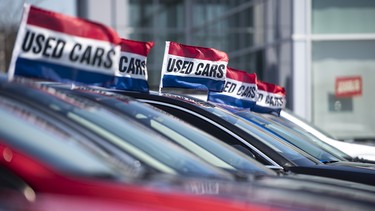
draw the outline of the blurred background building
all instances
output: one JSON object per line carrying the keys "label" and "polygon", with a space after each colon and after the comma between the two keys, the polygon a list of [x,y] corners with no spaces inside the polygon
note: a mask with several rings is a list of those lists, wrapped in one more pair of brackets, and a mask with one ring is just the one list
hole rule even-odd
{"label": "blurred background building", "polygon": [[[112,27],[124,38],[145,41],[154,41],[155,45],[149,55],[147,64],[150,88],[157,91],[160,80],[160,72],[165,41],[173,41],[191,45],[210,47],[225,51],[229,56],[229,67],[256,73],[259,79],[283,86],[287,89],[287,107],[302,117],[312,122],[335,137],[341,139],[351,139],[366,140],[375,138],[375,111],[374,84],[375,74],[375,0],[369,0],[107,0],[71,0],[67,1],[49,0],[38,0],[30,3],[52,10],[100,22]],[[8,36],[0,30],[0,69],[7,67],[9,53],[5,53],[4,43]],[[22,5],[22,1],[2,0],[14,4]],[[4,11],[4,4],[2,3],[0,9]]]}

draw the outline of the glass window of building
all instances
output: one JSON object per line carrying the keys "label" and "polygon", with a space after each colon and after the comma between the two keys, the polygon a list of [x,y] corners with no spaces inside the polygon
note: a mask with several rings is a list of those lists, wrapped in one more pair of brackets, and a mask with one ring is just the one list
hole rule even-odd
{"label": "glass window of building", "polygon": [[312,68],[312,119],[315,124],[335,137],[339,139],[353,139],[366,140],[375,138],[375,124],[373,121],[375,115],[372,108],[375,106],[375,100],[373,97],[374,84],[371,79],[375,77],[375,21],[375,1],[369,0],[359,0],[355,1],[347,0],[312,0]]}
{"label": "glass window of building", "polygon": [[312,23],[313,21],[312,29],[313,33],[317,34],[321,34],[362,33],[375,33],[375,1],[371,0],[312,0]]}
{"label": "glass window of building", "polygon": [[149,55],[147,63],[149,74],[149,80],[150,88],[154,89],[158,87],[160,80],[160,70],[163,58],[161,55],[164,51],[165,41],[173,41],[191,45],[216,48],[229,54],[231,67],[251,72],[255,70],[260,72],[262,67],[255,64],[262,64],[260,56],[263,55],[256,52],[248,52],[245,50],[254,45],[253,31],[254,19],[254,7],[260,4],[260,1],[244,0],[129,0],[128,3],[129,12],[127,25],[121,27],[127,29],[125,37],[131,39],[145,41],[154,41],[155,44]]}
{"label": "glass window of building", "polygon": [[[255,72],[259,79],[285,86],[292,73],[291,62],[292,36],[292,16],[293,0],[276,1],[272,0],[124,0],[112,0],[105,4],[98,0],[82,0],[77,2],[80,16],[92,20],[96,20],[111,26],[124,38],[142,41],[154,41],[155,45],[151,50],[147,58],[148,80],[151,90],[158,90],[160,82],[160,77],[165,45],[165,41],[172,41],[190,45],[214,48],[226,52],[229,57],[229,66],[233,68],[246,71],[251,73]],[[281,70],[286,72],[278,74]]]}

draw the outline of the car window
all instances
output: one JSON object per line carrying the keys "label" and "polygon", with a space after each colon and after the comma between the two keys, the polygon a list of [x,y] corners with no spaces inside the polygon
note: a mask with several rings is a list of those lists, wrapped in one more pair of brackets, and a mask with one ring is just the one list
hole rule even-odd
{"label": "car window", "polygon": [[200,106],[210,112],[235,125],[251,135],[257,137],[257,139],[271,148],[276,152],[280,153],[291,161],[307,163],[311,164],[312,162],[307,158],[300,153],[300,151],[276,137],[262,130],[262,129],[255,125],[230,112],[225,110],[218,107],[212,107]]}
{"label": "car window", "polygon": [[[318,146],[313,143],[309,142],[309,138],[297,133],[289,128],[282,125],[274,122],[267,118],[265,118],[261,115],[256,113],[248,112],[238,112],[237,114],[252,122],[256,123],[265,129],[279,136],[284,140],[301,149],[314,157],[322,162],[329,162],[341,160],[345,160],[342,158],[334,155],[322,149]],[[270,119],[272,115],[268,115]]]}
{"label": "car window", "polygon": [[221,141],[229,145],[233,148],[239,145],[244,148],[249,150],[251,154],[246,154],[252,158],[254,154],[256,160],[264,165],[270,166],[274,165],[278,166],[278,164],[273,163],[273,161],[266,157],[260,152],[255,152],[256,148],[254,147],[250,147],[246,144],[241,142],[238,138],[226,130],[225,127],[221,127],[211,122],[193,111],[188,111],[183,108],[165,103],[147,102],[153,105],[166,111],[167,112],[177,116],[187,122],[194,125],[208,133],[209,133],[216,137]]}
{"label": "car window", "polygon": [[38,102],[40,106],[53,110],[57,113],[87,128],[129,153],[138,158],[144,162],[154,162],[151,164],[158,167],[163,172],[174,174],[195,175],[221,177],[229,178],[230,176],[222,171],[211,166],[166,140],[162,136],[141,124],[118,113],[110,111],[99,105],[90,101],[74,96],[67,95],[52,88],[43,88],[43,91],[37,90],[34,86],[20,92],[18,89],[12,90],[18,92],[18,94]]}
{"label": "car window", "polygon": [[[267,133],[263,133],[255,134],[247,129],[243,131],[250,135],[247,140],[239,140],[241,139],[237,134],[232,132],[231,129],[216,123],[209,119],[201,115],[194,110],[205,109],[210,109],[209,112],[213,111],[214,106],[203,106],[192,104],[200,108],[194,109],[188,109],[183,106],[178,105],[178,103],[160,102],[153,100],[142,99],[143,102],[147,102],[172,114],[179,117],[188,122],[197,126],[198,127],[220,139],[224,142],[234,147],[239,144],[252,152],[256,156],[256,160],[271,168],[275,167],[280,169],[280,165],[284,165],[284,162],[279,164],[268,157],[266,154],[271,152],[264,153],[261,149],[253,146],[253,141],[257,142],[261,141],[263,144],[268,145],[267,139],[268,137],[274,143],[278,137],[273,137]],[[310,165],[315,164],[320,161],[315,160],[313,161],[301,155],[298,149],[293,149],[293,146],[287,146],[288,144],[280,140],[274,145],[270,145],[275,149],[280,150],[276,145],[276,144],[281,146],[285,149],[284,156],[291,162],[300,165]],[[235,121],[239,120],[244,122],[241,123],[244,128],[250,127],[246,121],[239,117],[229,113],[229,116],[225,111],[216,113],[227,119],[228,123],[233,124],[234,122],[236,127],[242,127]]]}
{"label": "car window", "polygon": [[309,122],[302,118],[294,114],[291,110],[285,109],[283,109],[280,114],[281,117],[286,116],[290,116],[296,119],[297,119],[302,122],[306,125],[308,125],[311,129],[316,131],[321,134],[322,134],[327,137],[334,139],[334,137],[332,135],[325,131],[315,125],[314,125],[310,122]]}
{"label": "car window", "polygon": [[344,158],[350,156],[346,154],[317,138],[305,130],[301,128],[297,125],[289,121],[284,118],[270,115],[265,115],[265,117],[277,123],[282,126],[286,127],[286,130],[292,129],[294,132],[299,134],[305,141],[315,145],[324,150],[328,152],[333,156],[335,157],[335,159],[343,161],[347,159]]}
{"label": "car window", "polygon": [[212,164],[221,168],[231,169],[234,170],[235,168],[228,163],[225,162],[218,157],[213,154],[212,154],[207,150],[199,145],[191,141],[177,132],[155,120],[151,119],[150,122],[150,126],[156,130],[167,136],[172,140],[173,140],[177,143],[195,154],[204,159]]}
{"label": "car window", "polygon": [[88,148],[80,144],[74,137],[62,132],[47,122],[40,118],[25,110],[21,110],[4,103],[5,101],[0,97],[0,139],[7,144],[32,156],[42,162],[48,163],[50,167],[52,167],[62,172],[83,176],[106,177],[111,177],[116,178],[120,172],[116,171],[114,167],[111,168],[108,162],[100,158]]}
{"label": "car window", "polygon": [[230,147],[214,137],[179,119],[148,105],[135,101],[126,102],[116,101],[112,99],[112,103],[119,109],[129,114],[163,134],[191,151],[216,166],[228,169],[235,169],[253,172],[267,172],[268,174],[272,173],[258,163],[251,160],[245,155],[240,155]]}
{"label": "car window", "polygon": [[91,90],[86,87],[80,88],[78,87],[74,90],[63,89],[62,91],[90,99],[117,110],[135,119],[145,125],[157,131],[167,137],[174,142],[215,166],[229,170],[239,170],[256,174],[273,174],[275,173],[247,156],[240,153],[221,141],[197,128],[196,125],[192,125],[155,107],[138,101],[130,97],[113,93],[100,91],[101,90]]}

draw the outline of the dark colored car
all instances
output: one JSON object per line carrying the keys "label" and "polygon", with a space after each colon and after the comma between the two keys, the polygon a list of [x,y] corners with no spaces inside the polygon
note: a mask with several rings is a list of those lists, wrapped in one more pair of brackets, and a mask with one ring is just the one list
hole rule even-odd
{"label": "dark colored car", "polygon": [[297,115],[291,111],[287,109],[282,109],[278,119],[281,119],[290,123],[293,123],[292,128],[300,128],[297,130],[301,130],[305,131],[314,137],[332,146],[333,146],[347,154],[350,155],[354,162],[358,162],[375,163],[375,146],[353,142],[353,140],[338,140],[333,137],[329,134],[327,132],[323,131],[316,126],[302,118]]}
{"label": "dark colored car", "polygon": [[[123,151],[139,161],[138,165],[152,166],[157,172],[166,174],[215,178],[229,180],[235,179],[232,175],[220,169],[214,167],[196,157],[187,151],[172,143],[160,134],[130,118],[122,115],[118,112],[107,109],[100,105],[91,101],[76,97],[77,98],[70,97],[51,88],[40,89],[35,86],[30,86],[13,83],[2,83],[0,86],[0,96],[12,100],[15,104],[17,103],[43,115],[47,118],[55,119],[65,126],[82,134],[84,134],[97,144],[110,150],[113,148],[118,151]],[[126,158],[117,152],[119,156],[118,160],[121,161]],[[137,171],[133,166],[128,167]]]}
{"label": "dark colored car", "polygon": [[[241,156],[242,152],[238,152],[234,154],[233,150],[229,150],[222,141],[218,140],[211,136],[182,121],[171,116],[154,107],[138,102],[127,96],[101,90],[80,86],[74,86],[69,88],[65,85],[55,84],[54,87],[59,87],[58,90],[68,95],[74,95],[92,100],[110,108],[119,111],[128,116],[167,136],[176,143],[205,160],[218,167],[234,172],[239,171],[242,173],[249,173],[253,175],[274,175],[271,171],[252,159],[245,159]],[[319,182],[315,177],[314,182],[327,183],[332,183],[337,185],[341,182],[335,181],[324,181],[324,178],[320,178]],[[245,153],[250,152],[236,146],[237,149],[241,150]],[[303,176],[304,180],[309,180],[309,176]]]}
{"label": "dark colored car", "polygon": [[265,131],[260,127],[249,122],[236,115],[213,104],[186,96],[163,93],[159,94],[153,94],[129,92],[117,92],[133,97],[162,109],[184,120],[209,133],[220,139],[231,146],[236,145],[240,145],[247,148],[252,154],[247,154],[270,168],[287,172],[290,171],[295,173],[315,175],[345,180],[372,185],[375,185],[375,179],[374,181],[375,172],[370,164],[365,168],[356,166],[356,163],[347,162],[340,165],[340,162],[323,164],[322,162],[291,144],[286,142],[275,135]]}
{"label": "dark colored car", "polygon": [[[279,208],[298,209],[325,209],[328,207],[333,207],[336,209],[342,209],[344,204],[337,202],[342,200],[346,201],[346,207],[361,206],[367,207],[372,204],[372,199],[375,195],[370,189],[366,190],[367,186],[358,188],[359,184],[352,184],[347,183],[345,186],[335,181],[329,183],[325,180],[317,178],[314,183],[311,177],[294,178],[267,176],[258,176],[250,182],[233,184],[231,181],[218,181],[212,180],[205,182],[198,180],[191,182],[186,182],[186,180],[178,180],[179,186],[184,185],[192,192],[217,195],[228,199],[233,198],[240,201],[259,203]],[[61,91],[48,87],[44,87],[51,96],[42,95],[51,102],[53,96],[58,95],[66,100],[79,105],[83,100]],[[171,189],[171,185],[163,180],[158,182],[154,177],[148,177],[152,181],[160,184],[155,188],[167,189]],[[312,199],[321,201],[321,204],[315,205]],[[14,101],[19,102],[10,97],[6,97],[7,101]],[[21,86],[24,88],[34,89],[33,86]],[[131,102],[129,97],[129,101],[121,101],[122,104]],[[55,110],[58,108],[64,110],[62,107],[53,106]],[[322,191],[326,193],[322,199],[321,195]],[[121,113],[117,113],[119,117],[124,118]],[[135,103],[133,105],[142,106],[142,104]],[[11,107],[17,107],[13,103]],[[351,185],[354,188],[346,188]],[[92,109],[92,107],[85,107],[88,109]],[[96,96],[100,99],[103,96]],[[150,188],[152,184],[147,184]],[[41,114],[37,116],[42,118]],[[53,124],[52,120],[50,123]],[[63,122],[58,123],[63,124]]]}
{"label": "dark colored car", "polygon": [[[188,191],[200,194],[211,194],[215,196],[229,198],[251,203],[258,203],[271,206],[292,209],[320,209],[333,206],[336,209],[343,209],[343,204],[337,201],[348,201],[346,207],[366,207],[373,203],[371,200],[374,193],[369,187],[358,184],[346,183],[344,185],[342,181],[335,181],[329,182],[325,179],[319,178],[312,179],[311,177],[300,177],[292,178],[284,177],[264,176],[258,176],[250,182],[232,183],[224,181],[217,181],[212,179],[208,181],[203,182],[199,180],[194,181],[190,181],[174,179],[179,186],[175,184],[173,189],[185,185],[187,190],[183,189],[183,191]],[[171,182],[165,182],[165,178],[158,182],[157,177],[149,177],[155,184],[159,184],[154,187],[158,188],[170,190],[172,185]],[[55,95],[60,95],[67,100],[70,99],[71,102],[80,102],[83,100],[73,100],[73,97],[66,93],[62,93],[58,90],[49,87],[48,93]],[[147,183],[149,187],[153,187],[147,181],[141,179],[140,183]],[[322,202],[317,206],[312,199]],[[324,198],[321,198],[321,192],[326,192]],[[23,88],[33,88],[31,87],[23,86]],[[351,185],[353,188],[346,188]],[[121,100],[121,104],[126,103]],[[119,117],[122,114],[118,113]],[[336,204],[340,204],[338,207]],[[11,100],[11,98],[6,99]]]}
{"label": "dark colored car", "polygon": [[[277,181],[272,177],[261,176],[256,183],[233,183],[221,180],[194,180],[186,178],[182,180],[168,177],[168,181],[163,177],[147,177],[149,180],[131,181],[137,185],[147,185],[148,188],[161,190],[167,192],[179,190],[183,193],[187,192],[202,195],[210,195],[218,199],[224,198],[226,203],[230,205],[221,207],[224,209],[234,210],[242,208],[260,210],[265,207],[275,209],[280,208],[291,210],[295,209],[300,210],[319,210],[323,209],[332,210],[344,210],[348,208],[366,210],[373,205],[372,199],[374,194],[369,191],[359,191],[355,186],[351,189],[344,188],[339,185],[335,186],[303,181],[303,178],[298,181],[279,177]],[[6,97],[1,97],[0,105],[8,105],[7,115],[1,115],[4,124],[0,124],[3,131],[8,131],[16,125],[22,125],[3,118],[14,118],[18,116],[9,111],[15,112],[17,107],[21,116],[31,121],[34,126],[44,128],[56,133],[60,133],[62,121],[54,122],[44,120],[48,119],[35,110],[25,109],[21,106],[17,106],[16,101]],[[59,155],[64,156],[73,164],[79,165],[78,161],[84,161],[84,159],[75,160],[75,156],[71,153],[64,153],[66,148],[70,149],[74,146],[84,145],[90,151],[97,148],[86,142],[82,142],[81,136],[69,137],[70,131],[66,130],[56,141],[61,141],[60,147],[54,147],[46,145],[48,140],[40,141],[39,146],[53,149],[42,153],[37,153],[37,156],[45,157],[46,153],[51,156]],[[67,171],[76,175],[81,175],[83,180],[93,177],[108,181],[115,182],[119,186],[118,180],[123,179],[122,174],[94,173],[91,176],[90,172],[81,174],[75,171],[83,171],[88,168],[73,168],[74,171]],[[32,143],[39,140],[42,136],[37,134],[25,133],[23,134],[13,130],[12,132],[13,136],[18,136],[33,148]],[[99,155],[105,155],[109,160],[116,161],[111,164],[117,164],[115,170],[120,173],[126,169],[120,167],[119,163],[106,153],[100,151]],[[36,176],[32,172],[39,174],[35,170],[35,165],[33,169],[25,168],[22,174],[32,178]],[[57,185],[50,181],[52,184],[46,183],[48,188],[55,189]],[[201,205],[198,203],[193,206],[187,206],[189,210]],[[174,206],[168,206],[168,209],[179,205],[179,199]],[[66,187],[71,187],[68,183],[60,182]],[[150,199],[142,194],[134,195],[134,197],[139,196]],[[323,198],[320,193],[323,191],[327,193]],[[47,158],[48,162],[52,162],[56,159]],[[55,94],[56,90],[52,89],[48,91]],[[41,185],[40,181],[32,186]],[[26,132],[27,130],[19,127],[20,130]],[[63,95],[67,100],[69,95]],[[23,88],[32,88],[25,86],[20,86]],[[21,163],[29,164],[28,162],[22,161]],[[236,204],[237,208],[233,207],[229,207]],[[196,203],[192,199],[190,203]],[[6,135],[8,141],[10,136]],[[59,153],[53,153],[57,151],[62,151]],[[89,192],[95,189],[88,189]],[[201,200],[206,200],[203,196]],[[319,204],[314,203],[319,200]],[[63,145],[68,141],[69,144]],[[205,209],[203,205],[200,207]],[[13,166],[6,166],[10,168]],[[120,194],[116,192],[113,194]]]}
{"label": "dark colored car", "polygon": [[[293,128],[291,124],[272,114],[261,114],[249,111],[250,110],[240,110],[230,109],[230,111],[243,118],[271,133],[274,134],[284,140],[309,154],[323,163],[331,163],[341,161],[352,161],[351,157],[343,152],[315,138],[307,133],[303,133],[303,131],[296,128]],[[226,108],[224,105],[220,107]]]}
{"label": "dark colored car", "polygon": [[[325,150],[332,153],[332,154],[336,154],[342,158],[349,161],[355,162],[370,163],[375,164],[375,160],[369,160],[351,155],[348,154],[348,152],[345,152],[331,143],[328,143],[324,140],[323,140],[319,137],[309,132],[305,129],[299,125],[286,118],[282,116],[278,116],[267,114],[263,114],[262,116],[274,122],[275,123],[288,128],[293,131],[302,136],[307,140],[308,140]],[[363,152],[364,151],[370,151],[371,149],[375,150],[375,148],[370,146],[362,145],[360,145],[361,149],[359,149]],[[344,145],[348,145],[347,146],[352,148],[352,149],[358,146],[359,145],[355,144],[344,143]],[[282,111],[283,115],[285,115],[286,111]],[[350,153],[354,154],[352,152],[352,151]]]}
{"label": "dark colored car", "polygon": [[[68,203],[74,197],[78,206],[80,199],[86,199],[80,207],[82,209],[91,207],[84,203],[94,199],[93,204],[105,205],[101,208],[143,209],[150,210],[199,210],[205,209],[232,210],[267,210],[272,207],[278,210],[278,206],[265,203],[252,203],[250,196],[248,200],[238,200],[225,193],[225,188],[221,186],[222,180],[217,181],[213,180],[209,181],[194,179],[179,180],[175,182],[161,178],[142,180],[131,179],[124,175],[120,163],[114,162],[103,152],[92,146],[83,144],[80,140],[61,131],[38,116],[25,110],[20,110],[1,100],[0,109],[0,151],[1,155],[0,164],[0,193],[8,194],[0,198],[9,200],[8,202],[0,200],[0,206],[7,210],[26,210],[33,207],[40,208],[41,204],[33,204],[41,201],[46,194],[51,194]],[[198,186],[210,185],[215,184],[216,190],[197,193],[194,188]],[[13,199],[20,207],[13,207],[9,204]],[[237,188],[230,193],[238,195]],[[239,196],[246,195],[246,188]],[[45,201],[45,203],[53,203],[57,201]]]}
{"label": "dark colored car", "polygon": [[353,166],[363,168],[371,169],[375,170],[375,166],[373,162],[364,160],[360,160],[356,159],[336,148],[322,141],[311,134],[307,132],[293,123],[274,114],[270,114],[266,113],[261,114],[249,111],[249,110],[228,108],[227,106],[223,105],[215,104],[226,109],[245,119],[271,133],[277,136],[281,139],[293,145],[307,153],[320,161],[325,164],[330,163],[333,165],[346,166]]}
{"label": "dark colored car", "polygon": [[[76,87],[72,89],[62,88],[55,88],[68,96],[73,96],[80,97],[91,100],[109,108],[118,111],[127,116],[151,128],[165,136],[170,140],[206,161],[215,166],[226,170],[239,176],[244,174],[257,175],[275,175],[275,173],[254,160],[230,147],[213,136],[157,108],[138,101],[130,97],[109,92],[91,89],[87,87]],[[244,147],[240,150],[246,150]],[[245,173],[239,175],[237,173]]]}

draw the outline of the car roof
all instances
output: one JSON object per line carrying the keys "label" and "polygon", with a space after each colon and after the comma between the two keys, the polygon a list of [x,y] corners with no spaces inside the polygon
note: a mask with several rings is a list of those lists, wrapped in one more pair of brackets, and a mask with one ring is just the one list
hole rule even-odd
{"label": "car roof", "polygon": [[[164,102],[168,104],[172,104],[182,106],[188,110],[193,111],[201,115],[206,116],[213,120],[213,121],[225,126],[225,128],[230,128],[230,130],[241,136],[251,140],[256,139],[255,137],[249,134],[249,133],[238,127],[234,126],[229,122],[225,120],[218,116],[208,112],[204,109],[198,108],[201,107],[216,109],[216,105],[212,103],[195,98],[188,96],[174,94],[168,93],[164,93],[152,92],[151,94],[145,93],[130,92],[118,91],[114,91],[139,99],[143,100],[159,102]],[[294,165],[291,161],[280,155],[275,154],[274,150],[268,148],[266,144],[265,144],[260,141],[256,140],[252,143],[255,147],[264,149],[266,154],[268,155],[273,153],[274,159],[278,160],[282,163],[290,163],[287,165]],[[309,159],[306,159],[306,162],[315,163],[319,163],[319,161],[309,156]],[[293,148],[299,153],[302,153],[307,154],[297,148]],[[268,134],[262,133],[257,135],[271,136]],[[244,121],[243,119],[239,121]],[[272,138],[277,138],[276,136]]]}
{"label": "car roof", "polygon": [[[259,163],[236,151],[211,135],[183,121],[179,120],[167,113],[150,105],[136,101],[130,101],[128,96],[116,94],[117,93],[107,93],[84,87],[77,87],[73,89],[64,89],[63,91],[93,100],[113,109],[118,110],[127,115],[143,123],[167,136],[177,143],[193,152],[198,154],[199,149],[204,150],[210,154],[203,153],[202,158],[212,162],[216,157],[225,160],[217,161],[219,166],[224,165],[224,168],[228,168],[228,164],[240,171],[265,174],[274,174],[274,172],[269,170]],[[163,128],[158,128],[155,124],[157,123],[163,125]],[[180,143],[182,138],[186,142],[190,142],[191,144]],[[178,134],[176,138],[172,134],[172,132]],[[191,148],[193,143],[195,147]],[[205,149],[197,148],[198,146]],[[150,122],[152,118],[153,122]]]}

